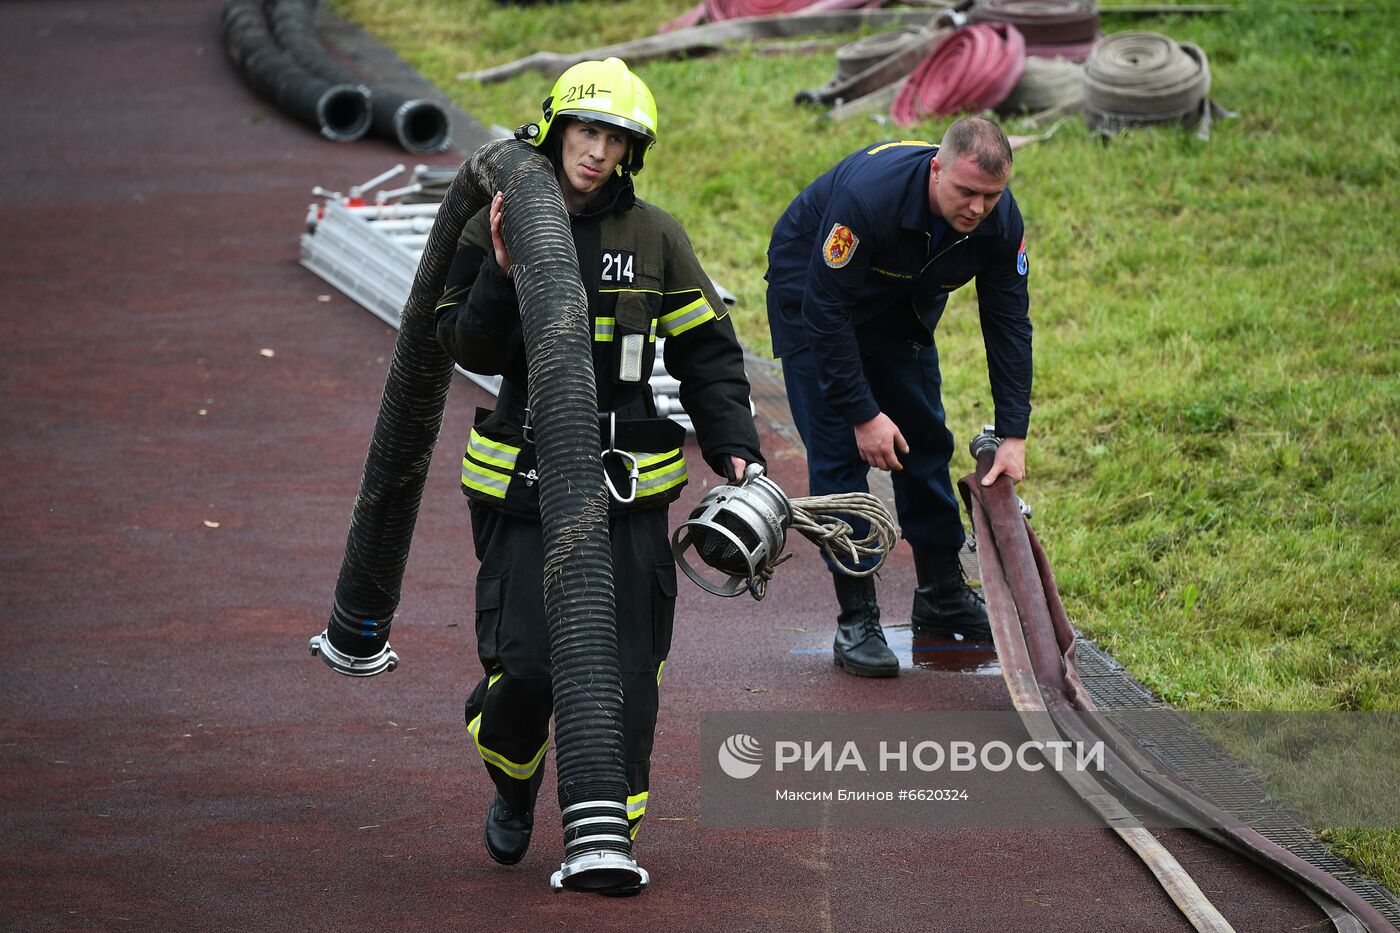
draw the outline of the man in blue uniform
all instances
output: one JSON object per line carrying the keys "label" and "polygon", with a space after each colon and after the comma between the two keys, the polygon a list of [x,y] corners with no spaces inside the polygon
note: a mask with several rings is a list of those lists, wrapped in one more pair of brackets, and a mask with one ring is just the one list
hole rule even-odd
{"label": "man in blue uniform", "polygon": [[[955,444],[945,423],[934,329],[952,291],[975,278],[1000,446],[987,483],[1004,473],[1017,483],[1022,479],[1033,375],[1024,223],[1008,185],[1013,157],[1007,137],[993,122],[972,116],[953,123],[939,146],[921,141],[888,142],[849,155],[798,195],[775,225],[769,248],[767,307],[775,357],[781,358],[794,421],[807,447],[811,496],[866,490],[868,467],[891,471],[899,522],[913,549],[918,583],[910,619],[915,632],[989,639],[985,605],[964,579],[958,555],[965,536],[948,466]],[[899,665],[884,639],[873,577],[850,577],[832,568],[839,609],[834,659],[846,672],[864,676],[895,676]]]}

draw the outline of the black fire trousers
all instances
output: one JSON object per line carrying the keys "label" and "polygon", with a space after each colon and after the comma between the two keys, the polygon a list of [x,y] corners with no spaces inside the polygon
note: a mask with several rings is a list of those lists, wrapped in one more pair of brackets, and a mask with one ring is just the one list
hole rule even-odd
{"label": "black fire trousers", "polygon": [[[474,546],[481,566],[476,581],[475,623],[479,657],[485,675],[466,700],[465,713],[467,727],[497,789],[513,810],[532,809],[543,773],[553,709],[550,648],[543,601],[543,543],[540,523],[474,501],[470,503]],[[667,536],[666,507],[616,513],[609,519],[623,703],[624,761],[629,790],[627,803],[630,831],[635,838],[648,801],[650,760],[657,717],[661,671],[671,643],[676,591],[676,571]]]}

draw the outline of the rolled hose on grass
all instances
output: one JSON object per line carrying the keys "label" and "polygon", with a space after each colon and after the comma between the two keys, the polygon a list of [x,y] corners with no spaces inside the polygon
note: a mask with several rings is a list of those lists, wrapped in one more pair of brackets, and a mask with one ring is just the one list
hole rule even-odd
{"label": "rolled hose on grass", "polygon": [[946,39],[919,65],[900,89],[890,110],[896,125],[910,126],[926,115],[946,116],[961,112],[974,112],[995,107],[1005,99],[1020,79],[1025,66],[1024,41],[1019,31],[1008,23],[972,25],[959,29]]}
{"label": "rolled hose on grass", "polygon": [[1208,60],[1203,50],[1188,41],[1179,43],[1164,35],[1147,32],[1128,32],[1106,36],[1096,47],[1084,66],[1084,109],[1091,126],[1109,134],[1125,126],[1174,122],[1186,125],[1200,125],[1198,134],[1207,139],[1213,108],[1208,96],[1212,84]]}
{"label": "rolled hose on grass", "polygon": [[[445,109],[433,101],[415,98],[381,88],[369,90],[370,122],[369,132],[377,137],[393,141],[411,153],[424,153],[441,151],[450,145],[450,121]],[[330,81],[348,84],[361,84],[361,78],[333,58],[315,33],[316,0],[273,0],[266,6],[275,39],[293,61],[308,71]]]}
{"label": "rolled hose on grass", "polygon": [[1081,106],[1083,98],[1083,66],[1067,59],[1048,59],[1027,57],[1022,77],[1010,94],[996,109],[1005,114],[1036,113],[1050,110],[1065,111]]}
{"label": "rolled hose on grass", "polygon": [[840,47],[836,55],[836,70],[833,78],[820,88],[800,90],[795,96],[795,103],[830,103],[857,99],[900,80],[931,52],[946,34],[946,30],[939,30],[924,26],[903,26],[859,39]]}
{"label": "rolled hose on grass", "polygon": [[221,18],[221,30],[227,54],[249,86],[284,113],[320,130],[322,136],[335,141],[353,141],[365,135],[371,124],[369,92],[360,82],[327,80],[298,64],[278,45],[270,29],[259,0],[225,0]]}
{"label": "rolled hose on grass", "polygon": [[537,451],[544,554],[544,606],[551,644],[559,802],[563,813],[565,861],[555,878],[564,888],[612,892],[646,884],[647,876],[631,857],[622,738],[622,695],[608,526],[609,508],[599,444],[596,390],[592,366],[592,327],[569,223],[553,168],[533,147],[512,139],[485,144],[458,173],[438,211],[404,311],[352,518],[329,625],[310,645],[338,672],[361,677],[392,669],[398,662],[387,641],[432,454],[440,429],[454,363],[436,340],[435,310],[463,226],[499,190],[505,194],[503,236],[511,255],[527,356],[533,435]]}

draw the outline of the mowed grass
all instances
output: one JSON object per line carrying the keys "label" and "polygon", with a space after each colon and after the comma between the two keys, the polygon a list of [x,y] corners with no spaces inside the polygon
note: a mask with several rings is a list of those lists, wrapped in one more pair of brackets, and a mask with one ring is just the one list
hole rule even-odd
{"label": "mowed grass", "polygon": [[[1397,479],[1400,339],[1400,13],[1392,1],[1346,16],[1317,15],[1276,3],[1249,2],[1230,15],[1103,19],[1108,33],[1143,29],[1198,43],[1211,58],[1215,98],[1240,116],[1217,124],[1209,143],[1175,127],[1132,130],[1105,144],[1072,119],[1049,141],[1017,151],[1013,186],[1027,222],[1036,342],[1036,386],[1025,495],[1074,621],[1165,700],[1192,709],[1400,710],[1400,483]],[[791,197],[836,160],[870,141],[941,136],[947,118],[904,130],[863,117],[836,125],[791,102],[795,91],[825,83],[835,67],[832,53],[775,56],[749,52],[636,65],[660,103],[660,139],[638,181],[639,191],[683,221],[710,273],[740,297],[736,318],[743,341],[761,354],[769,350],[762,282],[768,231]],[[339,10],[390,44],[482,122],[513,127],[534,117],[554,78],[531,73],[491,86],[456,80],[457,73],[504,63],[538,50],[569,51],[645,36],[686,8],[685,2],[588,2],[506,8],[488,0],[337,0]],[[992,416],[974,294],[957,293],[938,332],[950,424],[963,442]],[[1336,829],[1328,838],[1393,888],[1400,888],[1398,834]],[[954,475],[972,468],[964,452]]]}

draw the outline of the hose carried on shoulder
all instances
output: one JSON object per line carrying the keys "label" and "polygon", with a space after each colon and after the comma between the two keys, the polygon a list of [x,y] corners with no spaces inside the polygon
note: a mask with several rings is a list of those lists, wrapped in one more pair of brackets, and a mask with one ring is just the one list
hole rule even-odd
{"label": "hose carried on shoulder", "polygon": [[534,438],[537,447],[544,554],[544,605],[551,642],[559,798],[564,818],[565,860],[551,884],[581,890],[611,892],[635,889],[649,879],[631,856],[622,737],[622,689],[617,650],[607,497],[599,445],[596,391],[592,366],[592,328],[570,228],[553,168],[533,146],[510,139],[485,144],[457,174],[438,212],[405,308],[349,531],[327,631],[311,639],[311,651],[340,673],[364,677],[392,669],[399,661],[387,642],[431,456],[441,425],[453,364],[435,338],[435,310],[463,226],[500,189],[507,207],[502,233],[512,257],[527,356]]}

